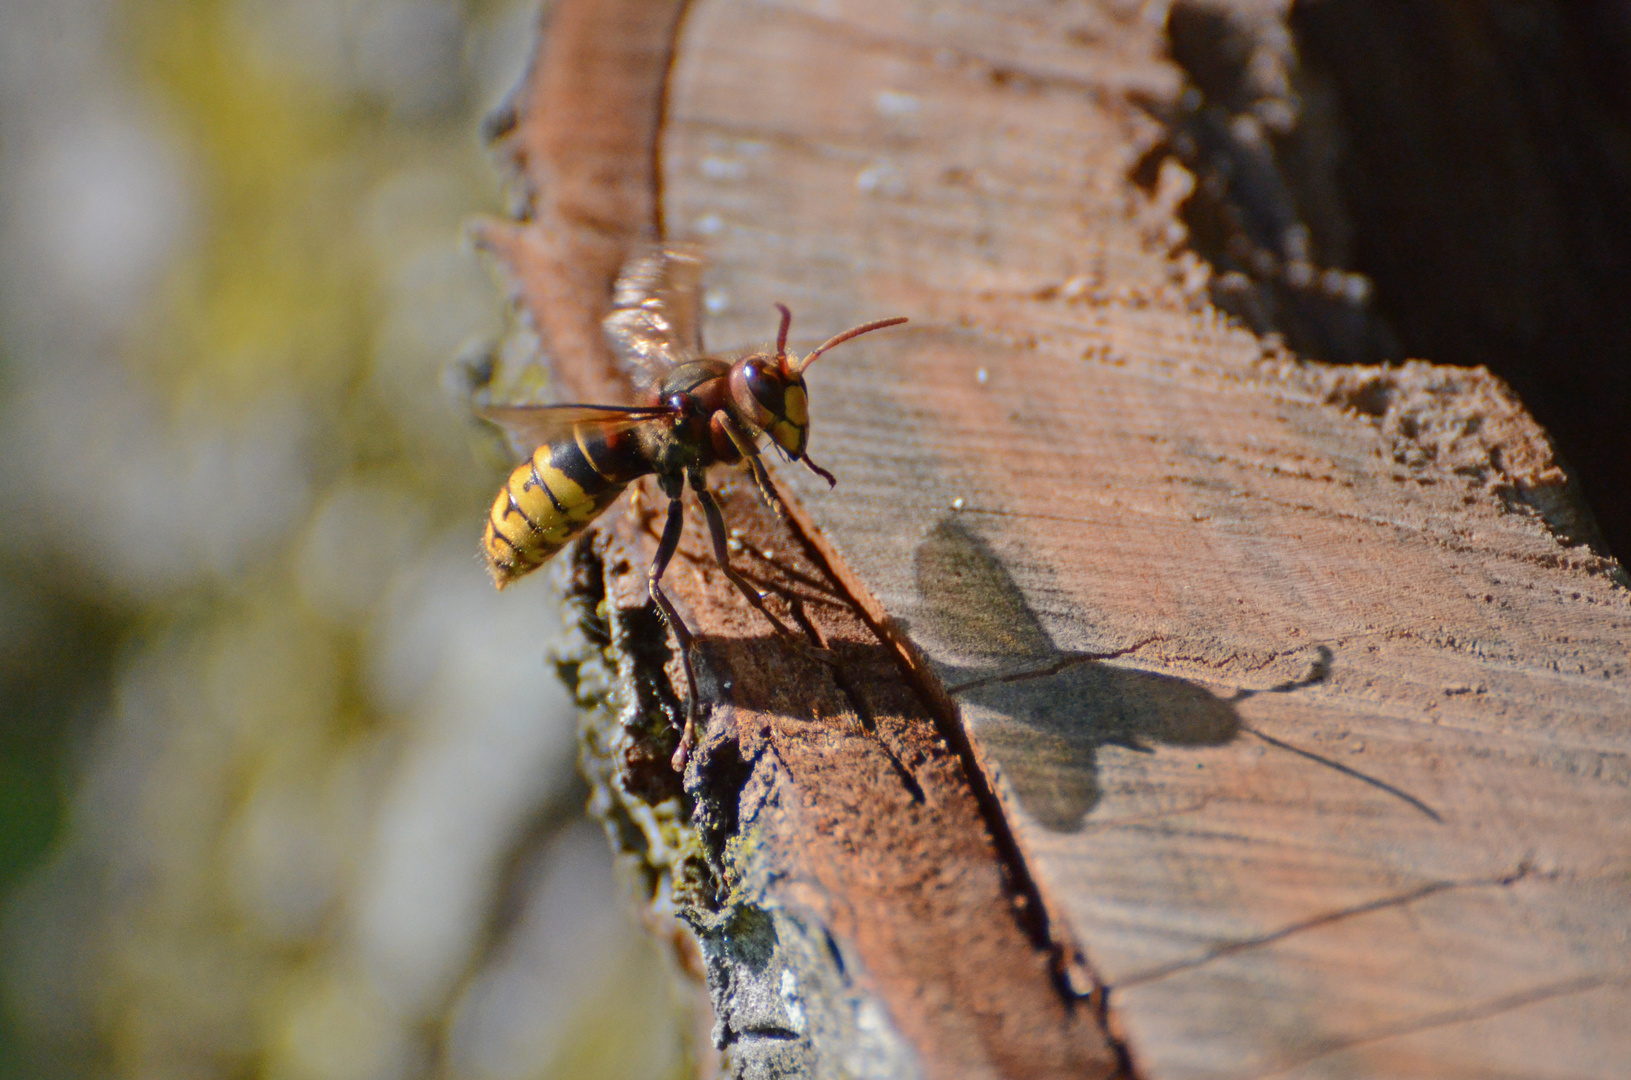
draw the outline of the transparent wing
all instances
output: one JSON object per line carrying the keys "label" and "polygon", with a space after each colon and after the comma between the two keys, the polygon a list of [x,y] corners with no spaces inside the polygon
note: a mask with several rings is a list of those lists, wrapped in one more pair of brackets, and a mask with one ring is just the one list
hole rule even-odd
{"label": "transparent wing", "polygon": [[703,262],[699,252],[691,246],[675,245],[647,251],[628,261],[614,288],[613,310],[602,323],[608,338],[624,369],[639,386],[649,389],[656,388],[671,368],[701,356],[700,297]]}
{"label": "transparent wing", "polygon": [[510,405],[481,407],[476,410],[476,415],[504,429],[519,454],[529,454],[538,447],[570,434],[575,425],[581,423],[610,423],[625,422],[668,413],[667,408],[576,404],[553,405]]}

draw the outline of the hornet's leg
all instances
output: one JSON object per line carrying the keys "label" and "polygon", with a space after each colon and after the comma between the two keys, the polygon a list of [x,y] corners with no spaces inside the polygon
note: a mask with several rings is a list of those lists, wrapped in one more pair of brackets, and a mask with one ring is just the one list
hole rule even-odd
{"label": "hornet's leg", "polygon": [[716,501],[707,487],[704,475],[699,469],[689,473],[689,481],[705,513],[716,559],[726,575],[748,601],[756,608],[783,634],[796,637],[767,607],[758,591],[731,565],[728,554],[726,532],[722,515]]}
{"label": "hornet's leg", "polygon": [[727,413],[722,411],[716,414],[731,441],[747,464],[765,504],[783,520],[789,519],[786,508],[772,486],[752,436],[742,430],[737,422]]}
{"label": "hornet's leg", "polygon": [[692,660],[693,636],[662,589],[660,581],[677,547],[683,529],[682,480],[669,481],[667,477],[660,477],[659,482],[669,498],[668,514],[660,543],[649,572],[648,591],[664,621],[676,638],[689,688],[686,717],[680,743],[673,756],[672,764],[677,772],[683,769],[694,741],[698,707],[697,683]]}

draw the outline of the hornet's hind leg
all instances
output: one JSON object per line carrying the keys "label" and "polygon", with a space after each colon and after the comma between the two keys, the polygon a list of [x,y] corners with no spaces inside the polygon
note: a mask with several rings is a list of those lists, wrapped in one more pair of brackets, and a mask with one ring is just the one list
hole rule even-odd
{"label": "hornet's hind leg", "polygon": [[662,589],[660,581],[677,548],[683,527],[683,507],[681,497],[684,480],[677,475],[672,478],[659,477],[659,483],[669,498],[668,513],[660,543],[649,572],[648,592],[668,627],[676,638],[688,685],[687,713],[680,743],[673,756],[672,765],[677,772],[683,770],[694,741],[698,708],[697,683],[692,658],[693,636]]}
{"label": "hornet's hind leg", "polygon": [[702,506],[708,525],[714,553],[717,561],[728,578],[748,601],[773,624],[780,633],[791,636],[797,636],[769,610],[759,592],[730,564],[727,543],[727,538],[722,514],[711,492],[707,487],[705,478],[701,470],[694,470],[689,475],[688,479]]}

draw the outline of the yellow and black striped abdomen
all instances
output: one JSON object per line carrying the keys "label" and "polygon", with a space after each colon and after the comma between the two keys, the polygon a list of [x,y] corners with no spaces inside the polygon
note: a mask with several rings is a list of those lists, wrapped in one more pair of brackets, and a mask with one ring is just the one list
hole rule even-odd
{"label": "yellow and black striped abdomen", "polygon": [[631,454],[635,448],[626,426],[605,430],[581,423],[573,435],[539,447],[530,459],[515,469],[493,503],[485,529],[484,547],[495,583],[501,588],[543,564],[580,533],[619,497],[629,481],[651,470]]}

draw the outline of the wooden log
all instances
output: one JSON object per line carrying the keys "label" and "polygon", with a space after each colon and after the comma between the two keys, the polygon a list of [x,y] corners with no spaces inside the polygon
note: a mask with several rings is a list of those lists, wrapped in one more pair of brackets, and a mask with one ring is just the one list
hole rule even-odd
{"label": "wooden log", "polygon": [[[726,511],[747,533],[742,558],[830,663],[776,637],[724,584],[693,535],[671,577],[681,608],[700,632],[708,735],[685,779],[702,854],[666,863],[702,941],[734,1067],[795,1061],[815,1075],[838,1074],[841,1046],[865,1046],[882,1075],[1105,1075],[1116,1061],[1075,993],[1089,993],[1139,1076],[1617,1076],[1631,1057],[1631,943],[1631,603],[1618,565],[1572,540],[1569,483],[1544,434],[1500,382],[1477,368],[1309,366],[1227,320],[1208,302],[1208,268],[1174,246],[1187,175],[1173,163],[1135,183],[1177,109],[1181,80],[1141,5],[697,0],[674,47],[660,134],[660,173],[666,232],[708,244],[712,347],[764,341],[775,299],[793,306],[796,336],[812,341],[863,319],[905,313],[911,329],[857,341],[812,371],[813,454],[840,478],[835,492],[795,469],[776,473],[800,528],[792,536],[735,490]],[[599,729],[621,762],[601,782],[651,804],[676,793],[639,703],[673,709],[680,680],[641,598],[651,530],[636,512],[579,555],[579,596],[604,597],[607,666],[624,686],[620,724]],[[608,384],[603,358],[546,333],[574,392]],[[605,296],[527,294],[541,327],[568,301],[572,326],[590,326]],[[785,942],[767,989],[740,943]]]}
{"label": "wooden log", "polygon": [[[572,587],[590,640],[564,664],[587,703],[600,708],[590,728],[589,770],[614,838],[632,835],[658,907],[676,898],[695,938],[657,917],[691,967],[706,969],[717,1017],[712,1036],[733,1075],[1109,1077],[1121,1065],[1093,1010],[1061,989],[1066,967],[998,808],[957,731],[947,740],[892,645],[880,638],[816,553],[737,484],[720,490],[722,506],[756,559],[753,579],[793,604],[785,613],[806,639],[781,639],[725,582],[700,536],[689,536],[667,578],[683,617],[699,636],[700,692],[716,703],[683,785],[685,852],[663,854],[672,838],[655,821],[682,792],[667,768],[686,685],[646,599],[646,570],[657,547],[649,516],[636,504],[612,518],[595,544],[579,547]],[[639,177],[649,175],[674,6],[563,1],[552,9],[538,63],[511,108],[492,125],[519,171],[524,204],[519,224],[484,224],[477,236],[499,258],[552,357],[563,394],[579,400],[624,400],[629,394],[597,334],[615,272],[631,247],[655,234],[651,205],[637,199]],[[612,178],[622,205],[584,212],[604,178]],[[591,131],[595,153],[579,155],[569,132]],[[612,645],[603,671],[585,674],[602,643]],[[600,695],[585,686],[598,677],[613,687]]]}

